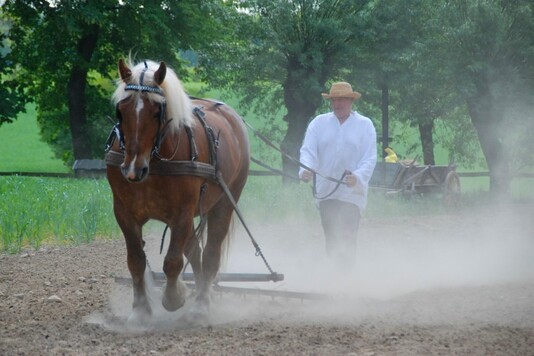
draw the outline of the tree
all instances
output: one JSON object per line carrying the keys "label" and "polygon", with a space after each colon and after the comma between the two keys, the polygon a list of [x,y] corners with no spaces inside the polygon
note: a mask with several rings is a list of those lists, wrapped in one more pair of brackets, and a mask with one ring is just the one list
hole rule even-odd
{"label": "tree", "polygon": [[409,16],[415,19],[415,25],[413,30],[404,36],[410,41],[402,50],[398,57],[401,69],[397,74],[392,87],[396,92],[396,107],[397,119],[408,123],[413,127],[418,127],[424,165],[435,165],[434,150],[435,142],[434,138],[435,124],[437,119],[447,120],[464,103],[454,90],[454,85],[449,81],[451,68],[443,64],[442,59],[446,54],[439,44],[439,36],[442,26],[440,19],[440,14],[434,3],[424,2],[418,5],[418,11],[408,10]]}
{"label": "tree", "polygon": [[16,81],[12,80],[15,76],[16,70],[6,58],[6,56],[10,50],[10,42],[6,35],[9,29],[9,20],[0,12],[0,85],[0,126],[4,123],[11,123],[16,115],[24,110],[24,94],[22,90],[16,86]]}
{"label": "tree", "polygon": [[530,109],[534,108],[534,14],[534,2],[527,0],[510,1],[500,0],[444,0],[441,9],[443,29],[440,44],[447,51],[443,64],[448,67],[456,92],[464,98],[472,122],[477,132],[481,147],[487,163],[490,174],[490,191],[495,197],[508,196],[510,192],[511,168],[512,157],[510,153],[514,143],[510,135],[518,135],[510,132],[508,128],[517,128],[518,119],[525,133],[531,130],[534,124],[534,117]]}
{"label": "tree", "polygon": [[[213,32],[213,21],[203,14],[214,2],[194,0],[176,2],[170,1],[151,1],[137,0],[120,2],[115,0],[83,1],[7,0],[2,9],[3,13],[12,23],[8,36],[12,45],[5,61],[9,61],[11,69],[17,68],[17,75],[7,81],[14,92],[24,91],[27,99],[37,103],[38,117],[44,139],[53,145],[57,155],[69,163],[74,159],[88,158],[100,156],[109,124],[105,119],[105,114],[111,111],[109,107],[110,79],[115,78],[117,58],[131,52],[137,57],[164,60],[178,70],[182,69],[177,54],[179,49],[188,49],[192,43],[208,39]],[[13,120],[13,112],[8,115]]]}
{"label": "tree", "polygon": [[[389,131],[390,109],[391,104],[395,106],[395,119],[407,121],[427,132],[431,124],[426,116],[419,126],[418,120],[405,104],[404,98],[410,94],[409,88],[418,83],[416,63],[420,63],[421,58],[417,58],[421,44],[428,35],[426,30],[428,20],[432,13],[432,4],[424,0],[406,0],[401,2],[394,0],[374,0],[366,14],[366,29],[359,34],[361,39],[358,54],[360,59],[358,63],[354,63],[348,76],[353,82],[362,84],[371,95],[366,95],[366,101],[371,101],[375,106],[380,108],[382,117],[381,124],[382,133],[381,137],[383,158],[387,154],[384,150],[390,143]],[[428,152],[429,157],[433,155],[430,142],[430,150],[423,142],[423,151]],[[434,83],[425,80],[426,84]]]}
{"label": "tree", "polygon": [[[352,67],[357,59],[357,48],[362,34],[366,29],[364,14],[371,0],[325,0],[321,1],[299,0],[250,0],[236,3],[239,11],[232,15],[234,20],[229,22],[235,26],[229,33],[238,34],[237,38],[228,36],[224,42],[216,42],[204,50],[200,58],[201,69],[206,80],[216,86],[221,86],[240,94],[243,103],[248,103],[264,115],[283,105],[287,111],[283,119],[287,124],[287,130],[281,144],[282,149],[291,156],[297,158],[307,124],[322,104],[321,92],[325,92],[327,80],[342,79],[342,69]],[[282,156],[284,172],[294,174],[297,166],[290,160]]]}

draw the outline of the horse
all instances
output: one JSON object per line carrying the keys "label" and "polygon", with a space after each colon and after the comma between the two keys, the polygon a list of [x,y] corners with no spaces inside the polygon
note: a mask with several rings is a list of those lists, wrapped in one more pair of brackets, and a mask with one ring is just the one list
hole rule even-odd
{"label": "horse", "polygon": [[[133,305],[128,321],[143,323],[150,319],[152,312],[147,293],[145,273],[148,267],[141,227],[150,220],[157,220],[166,224],[170,231],[170,238],[163,264],[163,271],[166,277],[161,303],[167,311],[176,311],[184,305],[186,298],[186,288],[180,277],[185,257],[192,267],[195,281],[194,311],[201,317],[208,317],[210,301],[210,289],[220,267],[223,243],[227,237],[235,206],[247,181],[250,155],[247,131],[242,119],[230,106],[218,101],[192,98],[188,96],[175,72],[163,62],[146,61],[135,64],[120,59],[118,63],[119,78],[112,100],[116,108],[117,121],[108,140],[106,158],[107,168],[106,173],[113,197],[113,212],[126,242],[127,262],[133,285]],[[204,244],[199,233],[195,233],[194,219],[200,215],[200,225],[208,226]]]}

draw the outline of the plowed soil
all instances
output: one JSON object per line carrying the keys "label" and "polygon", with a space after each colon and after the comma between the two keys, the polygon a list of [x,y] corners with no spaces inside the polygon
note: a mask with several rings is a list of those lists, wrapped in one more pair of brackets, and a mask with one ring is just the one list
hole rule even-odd
{"label": "plowed soil", "polygon": [[[517,203],[461,209],[441,215],[363,220],[354,270],[341,271],[324,257],[322,234],[319,223],[315,220],[305,222],[292,219],[276,224],[253,222],[248,223],[273,269],[285,276],[285,281],[233,284],[244,287],[315,293],[325,299],[316,300],[214,293],[209,325],[195,326],[183,319],[188,310],[169,313],[159,308],[158,286],[153,288],[154,308],[153,321],[143,327],[127,325],[132,299],[131,287],[117,283],[116,277],[128,277],[124,241],[106,241],[101,239],[91,244],[72,247],[46,247],[38,251],[29,250],[17,255],[0,255],[0,355],[451,355],[534,355],[534,203]],[[266,269],[237,222],[229,252],[225,272],[266,273]],[[159,249],[161,231],[154,229],[146,238],[150,264],[153,270],[162,271]]]}

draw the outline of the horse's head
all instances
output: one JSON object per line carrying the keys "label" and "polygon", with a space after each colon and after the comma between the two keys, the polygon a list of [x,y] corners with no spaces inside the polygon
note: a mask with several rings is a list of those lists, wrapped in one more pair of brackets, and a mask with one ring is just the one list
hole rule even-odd
{"label": "horse's head", "polygon": [[[124,161],[121,166],[121,172],[126,179],[131,182],[141,182],[149,175],[149,164],[153,155],[158,153],[164,136],[167,130],[172,129],[168,123],[172,122],[169,113],[179,115],[178,120],[172,125],[177,129],[181,123],[186,125],[190,113],[189,99],[182,98],[180,109],[184,112],[176,112],[176,99],[170,98],[173,102],[171,109],[168,111],[166,93],[175,89],[179,82],[172,70],[168,69],[163,61],[159,64],[150,61],[141,63],[131,68],[121,59],[118,64],[119,72],[121,81],[113,97],[116,104],[117,117],[122,138],[124,153]],[[166,83],[170,75],[170,85]]]}

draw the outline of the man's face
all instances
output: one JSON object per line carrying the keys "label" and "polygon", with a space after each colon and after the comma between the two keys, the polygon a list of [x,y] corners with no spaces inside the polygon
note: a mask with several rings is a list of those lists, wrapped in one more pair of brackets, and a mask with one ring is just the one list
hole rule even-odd
{"label": "man's face", "polygon": [[338,118],[343,120],[347,118],[350,114],[352,110],[352,106],[353,100],[352,98],[332,98],[331,101],[331,106],[333,111]]}

